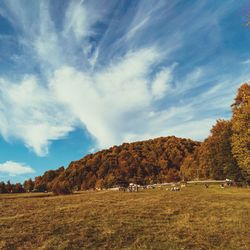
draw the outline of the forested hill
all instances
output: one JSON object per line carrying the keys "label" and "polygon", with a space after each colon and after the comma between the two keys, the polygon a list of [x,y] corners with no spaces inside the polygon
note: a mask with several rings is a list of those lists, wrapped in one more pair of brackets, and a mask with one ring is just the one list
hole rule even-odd
{"label": "forested hill", "polygon": [[35,184],[37,187],[46,185],[49,189],[57,182],[76,189],[88,189],[96,187],[111,187],[120,183],[125,183],[134,182],[140,184],[146,184],[170,181],[176,181],[180,180],[180,167],[186,157],[196,149],[201,143],[187,139],[183,139],[172,136],[170,137],[162,137],[150,140],[131,143],[125,143],[119,146],[115,146],[108,149],[100,151],[94,154],[90,154],[79,160],[71,162],[67,169],[64,171],[57,171],[57,175],[60,173],[56,178],[55,171],[48,171],[41,177],[36,177]]}

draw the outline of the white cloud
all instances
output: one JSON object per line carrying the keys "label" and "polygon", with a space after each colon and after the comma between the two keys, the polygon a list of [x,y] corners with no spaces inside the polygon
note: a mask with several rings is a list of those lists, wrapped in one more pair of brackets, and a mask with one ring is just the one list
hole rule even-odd
{"label": "white cloud", "polygon": [[48,152],[49,141],[58,139],[63,137],[73,129],[72,124],[73,118],[67,116],[67,111],[62,109],[57,105],[56,101],[46,88],[39,85],[36,78],[31,76],[25,76],[21,83],[17,84],[0,78],[0,115],[1,119],[0,128],[0,133],[6,140],[17,139],[22,140],[28,148],[33,149],[36,153],[38,155],[42,156],[47,154]]}
{"label": "white cloud", "polygon": [[50,82],[50,88],[57,99],[64,105],[70,108],[73,115],[78,118],[91,134],[97,139],[98,143],[101,148],[123,141],[123,133],[124,125],[121,124],[125,121],[127,114],[132,120],[138,111],[143,110],[151,105],[154,96],[150,89],[150,82],[147,80],[150,73],[150,66],[158,59],[158,53],[152,47],[135,52],[130,52],[123,58],[112,64],[104,70],[91,75],[86,72],[80,72],[71,67],[65,67],[58,69],[55,73],[54,77]]}
{"label": "white cloud", "polygon": [[10,175],[8,176],[13,176],[25,174],[30,174],[35,172],[36,171],[29,166],[23,163],[20,163],[12,161],[7,161],[5,162],[0,164],[0,172],[6,174]]}
{"label": "white cloud", "polygon": [[51,67],[55,68],[61,65],[64,61],[64,54],[60,46],[60,40],[55,30],[54,24],[52,20],[48,11],[48,2],[42,1],[40,3],[39,10],[40,14],[39,22],[35,24],[37,30],[37,34],[34,34],[30,42],[28,41],[34,49],[36,54],[37,54],[38,60],[44,67]]}
{"label": "white cloud", "polygon": [[157,73],[155,78],[152,84],[152,93],[155,97],[157,99],[163,98],[167,91],[167,90],[171,88],[171,86],[170,85],[173,79],[173,71],[174,67],[178,64],[174,64],[173,66],[169,68],[165,68],[161,70],[161,71]]}
{"label": "white cloud", "polygon": [[69,6],[66,14],[65,29],[65,36],[68,36],[70,31],[72,31],[76,38],[76,39],[80,39],[85,36],[90,32],[90,29],[88,19],[87,10],[82,5],[83,1],[73,1],[69,3]]}

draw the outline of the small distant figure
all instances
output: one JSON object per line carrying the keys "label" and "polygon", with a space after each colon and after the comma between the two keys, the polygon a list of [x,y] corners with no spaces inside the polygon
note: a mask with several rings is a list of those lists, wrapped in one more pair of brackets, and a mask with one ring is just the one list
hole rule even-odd
{"label": "small distant figure", "polygon": [[228,187],[233,185],[233,181],[227,178],[225,181],[226,181],[225,185],[228,186]]}
{"label": "small distant figure", "polygon": [[130,183],[128,187],[128,192],[138,192],[140,185],[132,183]]}
{"label": "small distant figure", "polygon": [[180,188],[175,186],[171,188],[171,191],[180,191]]}
{"label": "small distant figure", "polygon": [[206,182],[205,187],[206,189],[210,187],[209,186]]}
{"label": "small distant figure", "polygon": [[219,186],[222,188],[224,188],[224,184],[223,183]]}

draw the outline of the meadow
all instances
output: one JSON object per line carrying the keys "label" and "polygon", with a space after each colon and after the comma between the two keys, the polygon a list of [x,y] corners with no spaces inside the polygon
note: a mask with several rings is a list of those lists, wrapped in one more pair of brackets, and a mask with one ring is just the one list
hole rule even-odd
{"label": "meadow", "polygon": [[179,192],[168,191],[164,188],[151,190],[143,190],[136,193],[131,193],[115,191],[87,191],[65,196],[54,196],[50,194],[12,194],[0,195],[0,249],[138,249],[246,249],[250,249],[250,189],[236,188],[229,188],[221,189],[218,185],[211,186],[207,189],[202,185],[192,185],[184,188]]}

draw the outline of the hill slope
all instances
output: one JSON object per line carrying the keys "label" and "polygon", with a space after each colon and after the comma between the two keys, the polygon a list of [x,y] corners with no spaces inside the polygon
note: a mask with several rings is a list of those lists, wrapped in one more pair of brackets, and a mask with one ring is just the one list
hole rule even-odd
{"label": "hill slope", "polygon": [[200,143],[187,139],[183,139],[172,136],[170,137],[162,137],[151,140],[129,143],[125,143],[119,146],[115,146],[108,149],[100,151],[94,154],[90,154],[79,160],[71,162],[67,169],[60,174],[59,176],[52,180],[53,183],[66,181],[70,186],[76,189],[103,188],[101,187],[107,188],[121,183],[126,184],[130,182],[134,182],[140,184],[146,184],[169,181],[176,181],[180,180],[180,176],[179,171],[180,167],[187,155],[193,152]]}

